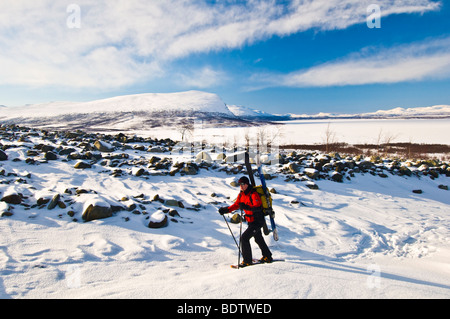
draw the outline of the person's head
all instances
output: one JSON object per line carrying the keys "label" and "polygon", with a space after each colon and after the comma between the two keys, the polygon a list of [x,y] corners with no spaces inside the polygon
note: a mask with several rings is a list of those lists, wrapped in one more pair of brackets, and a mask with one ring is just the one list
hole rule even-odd
{"label": "person's head", "polygon": [[240,186],[241,191],[244,191],[245,192],[248,188],[250,184],[250,182],[248,178],[244,176],[242,177],[238,180],[238,182]]}

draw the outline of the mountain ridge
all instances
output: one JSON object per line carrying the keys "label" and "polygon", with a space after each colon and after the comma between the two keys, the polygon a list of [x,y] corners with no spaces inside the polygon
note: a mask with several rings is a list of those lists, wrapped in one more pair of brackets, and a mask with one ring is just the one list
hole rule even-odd
{"label": "mountain ridge", "polygon": [[8,124],[16,124],[57,130],[78,129],[89,131],[121,131],[147,129],[162,127],[178,128],[192,126],[195,121],[201,121],[204,127],[235,127],[256,126],[268,123],[275,122],[298,120],[346,119],[375,119],[450,118],[450,105],[439,105],[427,107],[411,108],[396,108],[368,113],[346,114],[331,113],[301,114],[273,114],[243,106],[233,105],[227,105],[217,94],[200,91],[188,91],[173,93],[148,93],[120,96],[86,102],[54,102],[14,107],[0,107],[0,122]]}

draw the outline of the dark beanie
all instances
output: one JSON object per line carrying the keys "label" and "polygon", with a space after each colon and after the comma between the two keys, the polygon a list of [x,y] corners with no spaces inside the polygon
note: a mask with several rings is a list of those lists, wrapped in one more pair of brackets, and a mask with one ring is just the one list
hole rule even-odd
{"label": "dark beanie", "polygon": [[250,182],[248,178],[244,176],[242,177],[238,180],[238,183],[242,184],[241,183],[245,184],[250,185]]}

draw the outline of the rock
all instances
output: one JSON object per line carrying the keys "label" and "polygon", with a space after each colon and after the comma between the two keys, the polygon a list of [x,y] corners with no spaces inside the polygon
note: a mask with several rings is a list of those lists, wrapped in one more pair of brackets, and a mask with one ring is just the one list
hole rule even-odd
{"label": "rock", "polygon": [[373,163],[369,161],[364,160],[359,163],[358,162],[358,167],[362,170],[368,170],[374,167],[374,164]]}
{"label": "rock", "polygon": [[331,177],[332,180],[336,182],[342,183],[343,181],[343,175],[337,172],[333,172],[332,176]]}
{"label": "rock", "polygon": [[126,208],[126,210],[130,212],[134,211],[137,207],[138,206],[134,203],[129,204]]}
{"label": "rock", "polygon": [[83,220],[88,221],[107,218],[112,216],[112,210],[110,206],[106,207],[107,206],[103,206],[91,204],[88,207],[83,213],[82,216]]}
{"label": "rock", "polygon": [[417,169],[422,172],[424,171],[427,171],[429,168],[430,167],[426,164],[423,164]]}
{"label": "rock", "polygon": [[147,151],[147,152],[156,153],[162,153],[166,151],[167,150],[163,147],[162,147],[156,146],[158,147],[149,147]]}
{"label": "rock", "polygon": [[103,141],[97,140],[94,144],[94,146],[98,151],[103,152],[112,152],[114,151],[114,147],[110,144]]}
{"label": "rock", "polygon": [[150,216],[150,221],[148,225],[149,228],[157,229],[159,228],[166,227],[168,222],[168,218],[167,217],[163,212],[159,211],[154,213]]}
{"label": "rock", "polygon": [[45,153],[50,152],[52,152],[55,148],[54,146],[48,145],[42,145],[40,148],[41,151]]}
{"label": "rock", "polygon": [[149,164],[154,164],[162,160],[161,159],[160,157],[152,156],[149,161]]}
{"label": "rock", "polygon": [[328,155],[331,156],[333,158],[337,159],[335,160],[340,160],[342,159],[339,153],[335,152],[332,152]]}
{"label": "rock", "polygon": [[29,157],[38,156],[39,154],[39,152],[34,150],[27,150],[26,155]]}
{"label": "rock", "polygon": [[60,201],[59,200],[57,204],[59,208],[63,209],[67,208],[67,206],[64,202]]}
{"label": "rock", "polygon": [[166,200],[165,203],[165,205],[169,206],[176,207],[184,208],[184,206],[182,202],[181,201],[173,200]]}
{"label": "rock", "polygon": [[37,200],[37,205],[39,206],[44,205],[50,202],[50,199],[48,198],[42,198],[42,197]]}
{"label": "rock", "polygon": [[177,210],[173,209],[170,209],[168,213],[170,215],[168,216],[175,217],[181,217]]}
{"label": "rock", "polygon": [[421,194],[424,192],[420,189],[415,190],[411,191],[416,194]]}
{"label": "rock", "polygon": [[339,173],[343,171],[346,167],[346,166],[345,162],[341,161],[338,161],[334,163],[335,171]]}
{"label": "rock", "polygon": [[2,150],[0,150],[0,161],[6,161],[8,158],[7,154]]}
{"label": "rock", "polygon": [[17,205],[22,203],[22,197],[20,195],[16,194],[13,194],[5,196],[0,200],[9,204],[13,204]]}
{"label": "rock", "polygon": [[316,179],[318,177],[319,173],[319,171],[313,168],[305,168],[304,173],[309,177],[312,179]]}
{"label": "rock", "polygon": [[138,177],[143,175],[145,172],[146,171],[142,168],[138,169],[134,172],[134,175]]}
{"label": "rock", "polygon": [[76,163],[74,167],[76,169],[82,169],[91,168],[92,166],[88,163],[81,161],[80,161]]}
{"label": "rock", "polygon": [[300,171],[300,165],[299,165],[295,163],[290,163],[288,167],[290,172],[293,173],[299,173]]}
{"label": "rock", "polygon": [[188,163],[180,172],[185,174],[188,175],[197,175],[199,170],[197,165],[196,165],[192,163]]}
{"label": "rock", "polygon": [[399,173],[402,177],[404,175],[411,176],[412,174],[411,170],[407,167],[405,166],[401,166],[399,169]]}
{"label": "rock", "polygon": [[231,217],[230,222],[234,224],[239,224],[241,221],[241,215],[238,213],[236,213]]}
{"label": "rock", "polygon": [[74,160],[78,159],[82,159],[83,157],[84,156],[80,153],[76,152],[74,152],[70,153],[67,157],[67,159]]}
{"label": "rock", "polygon": [[164,203],[164,200],[161,198],[160,198],[159,194],[155,194],[152,200],[153,201],[157,201],[161,203]]}
{"label": "rock", "polygon": [[448,190],[448,186],[446,185],[439,185],[438,188],[444,190]]}
{"label": "rock", "polygon": [[50,151],[49,151],[45,153],[45,159],[48,160],[57,160],[57,156],[54,152]]}
{"label": "rock", "polygon": [[307,186],[308,188],[313,190],[317,190],[319,189],[318,185],[312,182],[307,182],[306,184],[306,188]]}
{"label": "rock", "polygon": [[58,204],[60,200],[60,195],[58,194],[56,194],[52,199],[49,204],[47,208],[50,210],[54,209]]}
{"label": "rock", "polygon": [[76,152],[77,151],[73,148],[66,148],[62,149],[60,152],[59,150],[59,155],[64,156],[66,156],[72,153]]}
{"label": "rock", "polygon": [[316,158],[320,164],[324,165],[330,162],[331,158],[331,156],[323,154],[316,157]]}
{"label": "rock", "polygon": [[438,178],[439,176],[439,174],[436,170],[432,169],[428,171],[429,175],[433,178]]}

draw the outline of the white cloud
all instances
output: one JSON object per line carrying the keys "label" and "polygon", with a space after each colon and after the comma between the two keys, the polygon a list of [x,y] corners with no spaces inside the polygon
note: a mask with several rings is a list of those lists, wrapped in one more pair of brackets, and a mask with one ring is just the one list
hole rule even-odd
{"label": "white cloud", "polygon": [[287,74],[256,74],[251,79],[254,84],[253,89],[260,89],[266,87],[317,87],[375,84],[393,83],[450,77],[450,38],[443,38],[387,49],[367,49],[344,59],[327,63],[304,70],[300,70]]}
{"label": "white cloud", "polygon": [[[365,23],[367,6],[372,0],[292,0],[286,5],[274,0],[219,1],[215,4],[201,0],[80,0],[74,1],[81,9],[81,29],[68,29],[66,21],[69,16],[66,10],[68,3],[63,1],[43,0],[5,0],[0,3],[0,85],[14,84],[40,86],[55,85],[80,88],[115,88],[164,76],[166,70],[172,61],[194,54],[237,48],[275,36],[284,36],[313,28],[324,30],[341,29],[357,23]],[[399,13],[424,12],[438,9],[439,3],[429,0],[378,0],[386,14]],[[200,81],[191,83],[200,87],[208,82],[200,79],[217,78],[217,74],[207,67],[199,67]]]}
{"label": "white cloud", "polygon": [[191,88],[204,89],[212,86],[216,86],[227,81],[229,77],[222,71],[216,70],[209,66],[207,66],[200,69],[196,69],[179,74],[176,74],[177,79],[175,81],[178,85],[182,87]]}

